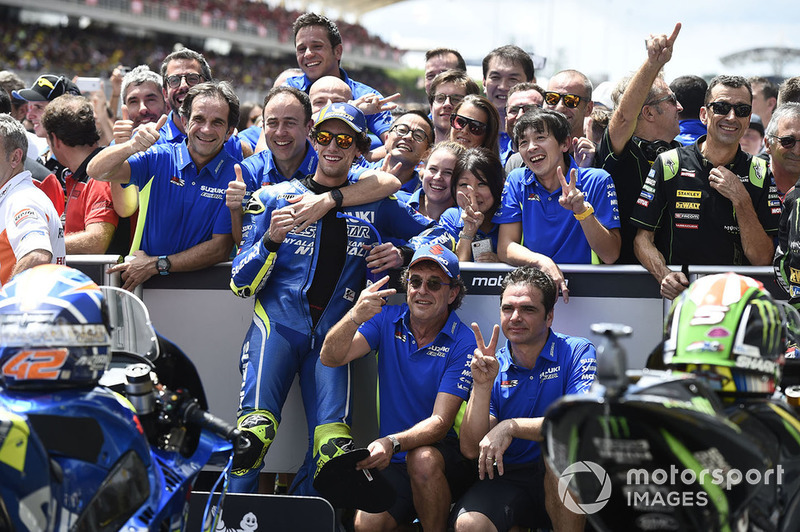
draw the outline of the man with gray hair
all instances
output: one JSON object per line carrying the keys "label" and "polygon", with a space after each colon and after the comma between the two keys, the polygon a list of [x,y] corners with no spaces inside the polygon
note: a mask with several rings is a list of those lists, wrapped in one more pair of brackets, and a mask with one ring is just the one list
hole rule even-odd
{"label": "man with gray hair", "polygon": [[167,117],[162,115],[157,123],[143,124],[130,140],[105,149],[90,162],[87,173],[98,180],[135,185],[141,192],[143,209],[139,213],[132,249],[133,260],[110,268],[110,272],[121,271],[124,282],[123,288],[132,289],[156,274],[167,275],[172,272],[189,271],[207,267],[227,259],[232,249],[231,216],[225,202],[226,185],[235,177],[233,165],[240,162],[223,148],[234,130],[239,118],[239,100],[228,82],[210,82],[195,85],[181,99],[180,118],[187,135],[186,141],[176,144],[168,142],[149,150],[158,141]]}
{"label": "man with gray hair", "polygon": [[122,120],[118,120],[114,126],[114,138],[117,143],[126,142],[132,135],[132,131],[142,124],[153,122],[157,122],[161,115],[168,112],[165,97],[162,91],[162,77],[145,65],[139,65],[126,74],[123,78],[121,86],[122,108]]}
{"label": "man with gray hair", "polygon": [[21,123],[8,114],[0,114],[0,198],[0,287],[16,274],[37,265],[49,263],[65,264],[65,249],[63,229],[58,214],[47,196],[34,185],[29,171],[24,170],[27,147],[26,133]]}

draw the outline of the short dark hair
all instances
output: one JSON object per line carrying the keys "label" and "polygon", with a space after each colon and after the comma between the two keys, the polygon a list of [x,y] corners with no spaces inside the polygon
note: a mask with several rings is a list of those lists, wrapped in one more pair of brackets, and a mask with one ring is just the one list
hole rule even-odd
{"label": "short dark hair", "polygon": [[446,83],[451,83],[465,87],[465,91],[467,95],[474,94],[480,94],[480,89],[476,82],[464,71],[453,69],[440,72],[433,80],[430,85],[428,97],[429,106],[433,104],[435,92],[439,85]]}
{"label": "short dark hair", "polygon": [[307,12],[299,16],[292,25],[293,33],[295,40],[300,29],[310,26],[321,26],[326,30],[330,43],[332,47],[342,44],[342,37],[336,24],[325,16],[311,12]]}
{"label": "short dark hair", "polygon": [[537,288],[541,291],[545,313],[548,314],[553,310],[558,294],[555,283],[549,275],[536,267],[530,266],[521,266],[508,273],[501,283],[501,302],[504,293],[508,287],[513,285],[522,284]]}
{"label": "short dark hair", "polygon": [[[451,285],[454,284],[459,288],[459,292],[453,302],[448,305],[448,313],[451,313],[460,307],[466,294],[466,286],[461,276],[458,276],[456,279],[450,278]],[[403,269],[400,280],[403,291],[408,292],[409,267],[407,267]]]}
{"label": "short dark hair", "polygon": [[98,142],[100,136],[97,130],[93,106],[85,97],[66,94],[56,98],[47,105],[41,119],[42,124],[48,134],[56,137],[70,147],[82,146],[91,146]]}
{"label": "short dark hair", "polygon": [[457,105],[453,108],[453,114],[457,114],[460,109],[465,105],[470,104],[475,106],[484,111],[487,116],[487,127],[482,146],[491,150],[499,155],[499,130],[500,118],[497,110],[489,100],[482,96],[475,94],[469,94]]}
{"label": "short dark hair", "polygon": [[536,91],[544,97],[546,91],[542,87],[535,83],[531,82],[522,82],[516,84],[509,89],[506,98],[517,92]]}
{"label": "short dark hair", "polygon": [[752,103],[752,89],[747,79],[741,76],[722,75],[718,75],[711,80],[706,91],[704,99],[704,106],[708,104],[711,100],[711,95],[714,88],[719,85],[731,88],[736,88],[745,87],[750,95],[750,100]]}
{"label": "short dark hair", "polygon": [[457,65],[455,69],[463,71],[466,71],[467,69],[465,61],[463,57],[458,51],[453,49],[440,47],[433,49],[427,51],[425,55],[425,60],[426,62],[433,57],[442,56],[450,54],[455,55],[457,59]]}
{"label": "short dark hair", "polygon": [[182,103],[179,111],[180,115],[188,120],[191,116],[191,112],[193,101],[198,97],[208,97],[217,98],[226,102],[229,108],[228,119],[227,124],[229,128],[237,126],[239,120],[240,106],[239,100],[230,83],[226,81],[212,81],[201,83],[191,87]]}
{"label": "short dark hair", "polygon": [[546,109],[533,109],[532,111],[525,113],[517,121],[514,126],[513,136],[515,145],[518,146],[521,138],[525,135],[528,130],[533,130],[539,133],[552,134],[559,145],[565,142],[570,138],[571,130],[569,123],[564,115],[558,111]]}
{"label": "short dark hair", "polygon": [[2,70],[0,73],[0,86],[9,96],[11,108],[15,110],[28,103],[24,100],[15,98],[12,97],[12,91],[18,91],[26,88],[24,81],[19,76],[13,72],[8,70]]}
{"label": "short dark hair", "polygon": [[285,94],[295,97],[303,107],[306,122],[310,121],[312,116],[312,109],[309,97],[306,93],[296,88],[284,85],[273,87],[266,95],[263,102],[263,109],[265,109],[269,101],[274,97],[280,94]]}
{"label": "short dark hair", "polygon": [[797,77],[788,78],[780,85],[778,93],[778,106],[789,102],[796,102],[800,103],[800,76],[795,76]]}
{"label": "short dark hair", "polygon": [[163,82],[163,87],[166,89],[168,87],[166,73],[168,65],[171,61],[183,59],[196,61],[200,63],[202,76],[204,77],[206,81],[212,81],[212,76],[210,66],[202,54],[188,48],[183,48],[168,55],[162,62],[160,72]]}
{"label": "short dark hair", "polygon": [[503,166],[498,155],[483,147],[469,148],[460,158],[460,170],[458,173],[459,178],[453,177],[451,180],[451,193],[454,199],[457,199],[458,183],[461,174],[465,171],[469,171],[480,181],[484,183],[488,186],[493,198],[493,202],[489,211],[484,214],[491,215],[496,211],[500,204],[505,178],[505,174]]}
{"label": "short dark hair", "polygon": [[485,80],[489,69],[489,64],[492,59],[498,59],[504,62],[509,62],[522,66],[527,81],[533,81],[535,74],[534,65],[531,56],[520,47],[513,45],[505,45],[494,49],[484,57],[482,64],[483,77]]}
{"label": "short dark hair", "polygon": [[705,104],[705,95],[708,88],[708,84],[702,77],[694,75],[686,75],[675,78],[669,85],[683,109],[679,116],[684,119],[698,119],[700,110]]}
{"label": "short dark hair", "polygon": [[762,89],[763,95],[765,99],[773,98],[773,97],[777,99],[778,93],[778,86],[766,77],[760,76],[752,76],[747,79],[752,88],[756,84],[762,85]]}
{"label": "short dark hair", "polygon": [[433,145],[435,138],[435,130],[432,121],[429,117],[427,112],[415,109],[412,109],[395,114],[390,129],[394,126],[397,121],[402,117],[411,114],[423,119],[429,131],[428,140],[428,149]]}
{"label": "short dark hair", "polygon": [[0,113],[10,114],[12,109],[11,99],[8,93],[4,90],[0,90]]}

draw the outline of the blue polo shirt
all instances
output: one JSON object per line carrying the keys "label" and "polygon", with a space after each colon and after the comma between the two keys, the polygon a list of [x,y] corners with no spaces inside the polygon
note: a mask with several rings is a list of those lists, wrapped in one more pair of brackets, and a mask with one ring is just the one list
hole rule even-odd
{"label": "blue polo shirt", "polygon": [[253,125],[238,133],[237,136],[240,140],[246,142],[254,151],[263,131],[262,127],[255,125]]}
{"label": "blue polo shirt", "polygon": [[500,131],[499,136],[499,145],[500,159],[504,167],[510,157],[514,152],[512,145],[512,140],[510,136],[504,131]]}
{"label": "blue polo shirt", "polygon": [[[165,124],[159,131],[160,137],[155,144],[157,145],[166,143],[175,144],[183,143],[187,137],[178,127],[175,121],[178,116],[174,111],[171,111]],[[224,149],[238,162],[243,159],[241,144],[241,140],[235,135],[231,135],[224,145]]]}
{"label": "blue polo shirt", "polygon": [[[365,338],[372,349],[378,351],[377,361],[378,389],[379,432],[381,437],[406,430],[432,415],[437,394],[441,392],[448,393],[467,400],[472,383],[470,364],[476,344],[473,332],[458,317],[455,312],[451,312],[446,323],[433,342],[426,346],[418,346],[409,328],[409,310],[406,304],[384,306],[381,312],[360,326],[359,331]],[[405,462],[405,452],[393,456],[392,462]]]}
{"label": "blue polo shirt", "polygon": [[[596,372],[596,353],[594,345],[585,338],[568,336],[551,330],[546,343],[536,360],[533,370],[513,363],[509,342],[496,354],[499,364],[499,371],[492,388],[489,414],[500,421],[513,418],[532,418],[543,417],[549,406],[564,395],[588,392]],[[540,454],[540,442],[514,438],[503,456],[504,464],[521,464],[535,462]]]}
{"label": "blue polo shirt", "polygon": [[235,177],[233,166],[237,161],[223,150],[199,171],[189,155],[186,142],[178,144],[166,143],[153,146],[145,152],[135,154],[128,159],[131,170],[130,184],[139,186],[139,217],[132,245],[131,252],[141,249],[151,256],[169,255],[183,251],[211,239],[213,234],[231,234],[231,218],[229,209],[225,206],[225,192],[228,182]]}
{"label": "blue polo shirt", "polygon": [[[457,244],[459,232],[463,229],[463,222],[462,217],[463,209],[457,206],[449,208],[443,212],[438,221],[439,226],[443,227],[454,239]],[[490,232],[486,233],[479,228],[476,233],[475,240],[482,240],[487,238],[491,239],[493,252],[497,253],[499,227],[496,223]]]}
{"label": "blue polo shirt", "polygon": [[248,192],[253,192],[261,187],[295,179],[301,179],[308,175],[315,173],[318,161],[318,157],[310,141],[306,139],[306,153],[297,171],[291,176],[285,176],[281,174],[279,169],[270,150],[264,150],[254,154],[246,159],[241,163],[242,177],[246,185]]}
{"label": "blue polo shirt", "polygon": [[418,211],[420,202],[421,202],[421,196],[425,194],[421,187],[412,192],[406,191],[401,190],[395,193],[396,197],[401,201],[405,203],[414,209]]}
{"label": "blue polo shirt", "polygon": [[[402,184],[399,191],[401,191],[408,194],[409,196],[417,190],[421,188],[421,178],[418,169],[415,169],[410,180]],[[368,167],[372,169],[380,170],[384,164],[385,158],[372,163],[367,163]]]}
{"label": "blue polo shirt", "polygon": [[[385,111],[371,115],[366,115],[366,119],[369,127],[369,131],[379,136],[388,131],[391,125],[392,117],[390,111]],[[383,96],[378,91],[367,85],[350,79],[344,70],[339,68],[340,77],[351,89],[353,101],[366,94],[376,94],[383,99]],[[291,87],[294,87],[306,93],[308,93],[312,84],[311,80],[304,74],[288,78],[285,84]]]}
{"label": "blue polo shirt", "polygon": [[[561,187],[550,193],[540,184],[531,170],[526,167],[513,170],[507,178],[502,195],[501,204],[493,218],[495,224],[522,222],[523,245],[532,251],[546,255],[556,263],[587,264],[593,263],[593,254],[580,224],[571,211],[562,207],[558,200],[562,193]],[[586,200],[594,207],[596,219],[607,229],[620,228],[620,223],[615,186],[609,173],[602,169],[578,167],[574,159],[570,156],[570,169],[577,169],[577,186],[584,194]]]}

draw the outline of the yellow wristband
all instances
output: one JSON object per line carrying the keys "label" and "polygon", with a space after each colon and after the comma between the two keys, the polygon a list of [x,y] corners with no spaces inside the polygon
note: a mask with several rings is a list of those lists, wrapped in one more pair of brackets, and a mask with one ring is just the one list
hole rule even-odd
{"label": "yellow wristband", "polygon": [[585,205],[586,209],[583,213],[579,214],[574,214],[575,219],[579,221],[586,219],[586,218],[594,213],[594,209],[592,205],[588,202],[584,202],[584,207]]}

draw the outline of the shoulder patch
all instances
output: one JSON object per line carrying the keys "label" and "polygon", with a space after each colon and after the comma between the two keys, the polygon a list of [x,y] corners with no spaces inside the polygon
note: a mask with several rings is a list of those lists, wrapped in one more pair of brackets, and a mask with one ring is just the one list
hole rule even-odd
{"label": "shoulder patch", "polygon": [[750,183],[759,188],[763,188],[767,172],[767,162],[763,159],[759,157],[752,157],[749,170],[749,179]]}
{"label": "shoulder patch", "polygon": [[680,169],[679,157],[677,149],[671,149],[659,155],[661,161],[663,178],[665,182],[675,177],[678,173]]}
{"label": "shoulder patch", "polygon": [[244,214],[259,214],[265,211],[265,207],[261,200],[259,199],[258,194],[252,194],[244,209]]}

